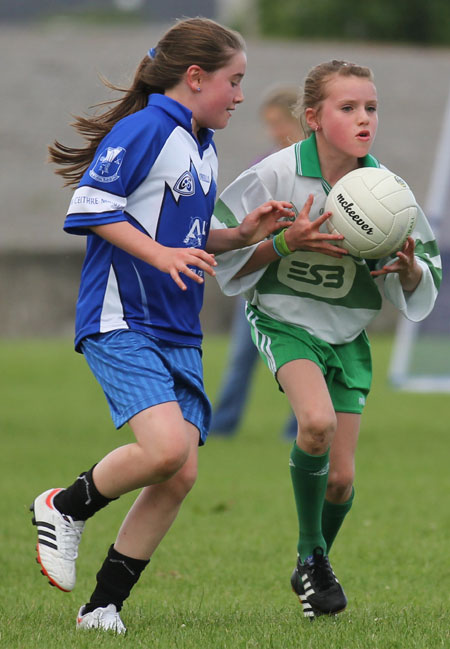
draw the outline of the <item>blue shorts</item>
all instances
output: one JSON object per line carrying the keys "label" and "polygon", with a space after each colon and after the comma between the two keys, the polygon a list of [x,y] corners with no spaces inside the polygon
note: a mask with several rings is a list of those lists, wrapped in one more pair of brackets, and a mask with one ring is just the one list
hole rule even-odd
{"label": "blue shorts", "polygon": [[118,330],[110,332],[97,334],[84,338],[81,343],[81,349],[94,375],[103,389],[110,408],[111,415],[115,426],[119,428],[135,415],[145,409],[169,401],[177,401],[185,419],[197,427],[200,433],[200,445],[205,442],[210,425],[211,413],[211,405],[204,391],[201,350],[196,347],[175,345],[155,338],[144,333],[130,330]]}

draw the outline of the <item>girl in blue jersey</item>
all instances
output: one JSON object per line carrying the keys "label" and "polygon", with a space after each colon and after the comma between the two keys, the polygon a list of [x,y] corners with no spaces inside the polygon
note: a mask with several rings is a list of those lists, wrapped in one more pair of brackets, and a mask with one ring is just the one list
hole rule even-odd
{"label": "girl in blue jersey", "polygon": [[37,551],[43,574],[61,590],[71,591],[75,584],[75,560],[85,521],[113,500],[132,490],[141,489],[98,573],[97,583],[88,603],[80,608],[77,620],[78,628],[98,628],[126,632],[118,611],[166,533],[197,476],[197,446],[204,443],[210,420],[210,405],[203,388],[199,313],[202,305],[204,272],[214,276],[215,254],[260,241],[276,229],[280,216],[292,216],[289,203],[271,200],[251,212],[239,227],[208,232],[216,194],[217,160],[212,130],[224,128],[243,97],[241,83],[246,67],[245,44],[239,35],[212,21],[200,18],[183,20],[170,29],[141,61],[131,87],[102,114],[89,118],[77,118],[75,126],[88,142],[84,148],[71,148],[57,142],[50,149],[51,161],[63,166],[58,172],[71,184],[77,184],[64,225],[66,232],[88,236],[77,307],[75,343],[104,390],[116,428],[128,422],[137,441],[115,449],[66,489],[49,489],[35,499],[31,508],[38,531]]}

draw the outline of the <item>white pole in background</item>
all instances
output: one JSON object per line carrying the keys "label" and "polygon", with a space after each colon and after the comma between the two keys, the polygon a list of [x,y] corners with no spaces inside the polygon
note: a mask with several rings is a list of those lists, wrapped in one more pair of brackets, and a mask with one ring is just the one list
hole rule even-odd
{"label": "white pole in background", "polygon": [[[450,190],[450,88],[447,103],[430,180],[424,210],[438,241],[441,220],[445,217],[450,218],[449,210]],[[435,381],[417,378],[408,380],[408,364],[412,348],[419,329],[420,323],[413,323],[402,316],[398,321],[389,372],[389,379],[394,387],[421,391],[426,390],[440,390],[450,391],[450,360],[449,364],[449,376],[442,379],[437,377]]]}

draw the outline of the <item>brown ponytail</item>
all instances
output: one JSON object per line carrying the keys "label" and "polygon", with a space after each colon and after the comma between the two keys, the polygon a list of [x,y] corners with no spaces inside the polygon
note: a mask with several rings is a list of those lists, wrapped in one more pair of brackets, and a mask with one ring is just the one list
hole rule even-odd
{"label": "brown ponytail", "polygon": [[100,142],[118,121],[127,116],[147,106],[149,93],[164,93],[178,84],[189,66],[194,64],[209,72],[213,72],[226,65],[236,52],[245,50],[245,43],[238,33],[228,29],[211,20],[202,18],[194,18],[179,21],[162,37],[150,55],[146,55],[140,63],[130,88],[126,89],[118,87],[103,79],[103,83],[111,89],[125,94],[122,98],[102,102],[96,106],[110,106],[104,113],[90,117],[76,116],[72,126],[87,140],[87,146],[80,148],[69,147],[57,141],[49,149],[49,161],[64,167],[55,172],[67,180],[65,185],[76,185],[90,164]]}

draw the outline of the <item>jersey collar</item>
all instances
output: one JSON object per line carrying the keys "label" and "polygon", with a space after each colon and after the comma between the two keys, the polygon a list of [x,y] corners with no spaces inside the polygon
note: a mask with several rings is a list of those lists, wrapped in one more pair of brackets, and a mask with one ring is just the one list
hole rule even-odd
{"label": "jersey collar", "polygon": [[[312,133],[310,137],[295,144],[296,168],[296,174],[303,176],[322,179],[322,184],[327,194],[331,188],[329,184],[323,179],[321,172],[320,163],[317,150],[317,146],[315,133]],[[381,165],[376,158],[370,154],[368,154],[360,159],[361,166],[366,167],[378,167]]]}
{"label": "jersey collar", "polygon": [[[192,129],[192,111],[182,104],[171,98],[159,93],[154,93],[149,95],[148,102],[148,106],[156,106],[160,108],[176,121],[194,137]],[[200,149],[205,150],[211,143],[214,133],[213,129],[201,128],[198,133],[199,137]]]}

